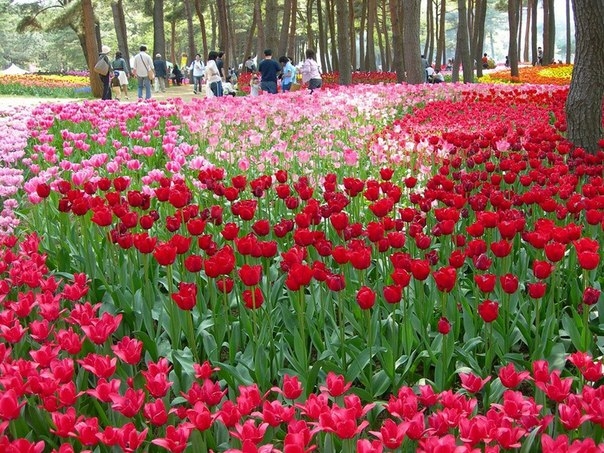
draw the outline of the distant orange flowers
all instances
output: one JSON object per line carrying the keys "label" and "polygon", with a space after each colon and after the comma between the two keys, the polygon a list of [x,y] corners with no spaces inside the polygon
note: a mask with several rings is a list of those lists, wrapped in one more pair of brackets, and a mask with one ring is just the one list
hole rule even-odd
{"label": "distant orange flowers", "polygon": [[65,75],[51,75],[29,74],[25,74],[19,75],[0,76],[0,85],[7,85],[18,84],[27,87],[62,88],[80,88],[89,86],[90,84],[88,77]]}
{"label": "distant orange flowers", "polygon": [[519,77],[512,77],[508,69],[487,74],[478,81],[482,83],[522,83],[541,84],[564,85],[569,85],[571,80],[573,65],[560,64],[545,67],[541,66],[532,66],[519,68]]}

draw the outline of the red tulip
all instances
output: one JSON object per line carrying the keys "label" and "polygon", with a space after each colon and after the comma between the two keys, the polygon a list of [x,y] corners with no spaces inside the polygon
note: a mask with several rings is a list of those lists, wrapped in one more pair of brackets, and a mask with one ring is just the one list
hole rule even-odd
{"label": "red tulip", "polygon": [[535,277],[540,279],[544,279],[548,278],[553,270],[553,266],[547,261],[535,260],[533,263],[533,273]]}
{"label": "red tulip", "polygon": [[545,282],[539,282],[535,283],[527,283],[528,293],[531,298],[537,299],[542,298],[545,294],[546,288],[547,286]]}
{"label": "red tulip", "polygon": [[252,265],[244,264],[238,271],[241,281],[247,286],[252,286],[256,285],[260,282],[262,275],[262,265]]}
{"label": "red tulip", "polygon": [[441,317],[438,322],[437,325],[437,329],[440,334],[445,335],[449,333],[451,329],[451,325],[447,318],[445,317]]}
{"label": "red tulip", "polygon": [[589,306],[594,305],[598,303],[600,297],[601,291],[595,288],[591,287],[584,288],[582,300],[584,304]]}
{"label": "red tulip", "polygon": [[474,276],[474,281],[480,290],[485,293],[489,293],[493,291],[495,286],[496,280],[496,276],[493,274],[480,274]]}
{"label": "red tulip", "polygon": [[473,394],[480,392],[486,383],[490,381],[491,377],[492,376],[488,376],[484,379],[482,379],[478,376],[472,373],[460,373],[459,375],[461,382],[461,386],[469,392]]}
{"label": "red tulip", "polygon": [[454,287],[456,283],[457,273],[455,268],[451,266],[444,266],[437,270],[432,273],[434,279],[437,287],[439,291],[444,292],[451,292]]}
{"label": "red tulip", "polygon": [[358,291],[356,295],[356,300],[360,308],[364,310],[372,308],[375,303],[376,296],[373,290],[366,286],[362,286]]}
{"label": "red tulip", "polygon": [[176,258],[177,252],[177,247],[170,243],[163,243],[156,245],[153,254],[154,257],[159,264],[163,266],[167,266],[173,264]]}
{"label": "red tulip", "polygon": [[246,307],[250,309],[255,309],[260,308],[264,301],[264,298],[261,290],[257,286],[256,288],[244,290],[242,294],[242,298]]}
{"label": "red tulip", "polygon": [[401,301],[402,295],[402,288],[397,285],[388,285],[383,287],[383,292],[384,298],[386,302],[391,304],[395,304]]}
{"label": "red tulip", "polygon": [[478,312],[485,323],[490,323],[496,320],[498,316],[499,305],[496,301],[492,301],[487,299],[479,304],[477,308],[478,308]]}
{"label": "red tulip", "polygon": [[517,372],[513,363],[509,363],[499,369],[498,374],[502,384],[506,387],[510,389],[516,388],[520,384],[529,377],[530,373],[526,371]]}
{"label": "red tulip", "polygon": [[198,289],[196,284],[192,283],[180,282],[178,292],[171,295],[172,298],[179,308],[183,310],[190,310],[194,308],[197,302],[197,295]]}

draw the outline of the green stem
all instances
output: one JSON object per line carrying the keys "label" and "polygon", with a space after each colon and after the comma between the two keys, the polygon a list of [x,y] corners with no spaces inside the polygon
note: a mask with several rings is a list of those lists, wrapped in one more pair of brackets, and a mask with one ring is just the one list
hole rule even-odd
{"label": "green stem", "polygon": [[170,337],[172,341],[174,350],[180,349],[180,334],[181,330],[179,326],[178,319],[178,314],[175,309],[175,305],[170,296],[174,293],[173,271],[171,265],[168,265],[166,271],[166,275],[168,287],[168,295],[167,304],[170,327]]}

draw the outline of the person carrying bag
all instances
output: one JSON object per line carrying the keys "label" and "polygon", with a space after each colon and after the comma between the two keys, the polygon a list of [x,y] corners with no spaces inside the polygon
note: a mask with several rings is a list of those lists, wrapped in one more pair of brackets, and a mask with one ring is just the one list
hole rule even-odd
{"label": "person carrying bag", "polygon": [[107,55],[110,51],[109,46],[103,45],[100,53],[99,58],[93,70],[98,73],[102,83],[103,87],[102,95],[101,99],[106,100],[110,100],[112,97],[111,93],[110,80],[110,76],[109,71],[111,66],[110,61]]}
{"label": "person carrying bag", "polygon": [[147,47],[142,45],[139,52],[134,59],[133,64],[133,71],[138,81],[138,98],[143,99],[143,86],[145,89],[145,99],[151,99],[151,83],[154,79],[155,74],[153,68],[153,62],[150,56],[146,53]]}

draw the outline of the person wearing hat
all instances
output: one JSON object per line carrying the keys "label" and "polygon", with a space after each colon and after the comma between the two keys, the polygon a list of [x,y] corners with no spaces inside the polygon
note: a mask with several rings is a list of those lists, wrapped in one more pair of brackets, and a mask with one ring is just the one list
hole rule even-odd
{"label": "person wearing hat", "polygon": [[[100,98],[103,100],[110,100],[112,99],[110,83],[111,71],[108,71],[107,75],[99,74],[99,76],[103,85],[102,97]],[[111,63],[109,59],[108,55],[111,49],[107,45],[103,45],[100,52],[99,56],[99,60],[103,58],[106,62],[108,67],[111,68]]]}
{"label": "person wearing hat", "polygon": [[168,74],[167,63],[162,57],[160,53],[156,53],[154,63],[155,76],[154,91],[157,92],[161,90],[161,92],[165,92],[166,88],[166,81]]}

